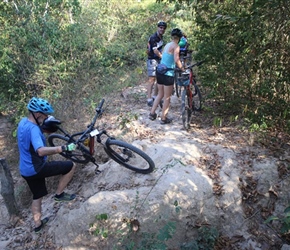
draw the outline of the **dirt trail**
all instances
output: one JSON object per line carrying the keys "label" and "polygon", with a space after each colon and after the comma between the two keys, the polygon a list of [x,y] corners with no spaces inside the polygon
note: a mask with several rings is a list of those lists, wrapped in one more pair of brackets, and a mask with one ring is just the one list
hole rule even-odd
{"label": "dirt trail", "polygon": [[[263,221],[275,211],[282,212],[286,205],[290,195],[286,191],[290,185],[288,178],[289,174],[288,165],[290,159],[288,155],[289,145],[280,138],[261,138],[254,134],[238,129],[242,126],[238,121],[225,123],[220,127],[213,127],[214,118],[205,112],[199,112],[194,115],[190,130],[186,132],[182,127],[180,115],[180,100],[173,95],[169,115],[173,120],[172,124],[161,125],[159,119],[152,121],[148,120],[149,109],[146,105],[145,86],[141,85],[123,91],[119,98],[113,98],[107,97],[107,109],[104,119],[107,127],[113,130],[115,136],[121,136],[128,142],[135,140],[149,139],[154,144],[158,144],[168,138],[181,144],[193,140],[198,141],[202,146],[203,155],[198,161],[194,159],[193,165],[197,166],[208,173],[209,177],[214,181],[213,191],[218,199],[226,193],[225,184],[220,181],[220,170],[222,165],[234,159],[240,174],[239,181],[242,194],[241,200],[244,210],[244,223],[249,223],[249,230],[253,237],[253,241],[258,242],[253,249],[280,249],[283,242],[277,232],[278,226],[274,228],[264,225]],[[31,218],[29,209],[23,211],[23,218],[15,228],[8,225],[0,224],[0,242],[7,245],[6,249],[35,249],[39,248],[50,249],[62,249],[55,245],[53,237],[46,233],[40,237],[35,236],[32,232]],[[16,144],[10,138],[12,126],[4,116],[0,116],[0,157],[12,156],[16,149]],[[229,238],[222,236],[217,244],[217,249],[235,249],[235,243],[241,240],[240,236]],[[267,161],[277,167],[277,175],[271,172],[266,172],[269,176],[268,183],[259,182],[266,169],[255,167]],[[77,176],[69,188],[78,190],[82,176]],[[56,214],[60,205],[51,206],[49,201],[51,197],[47,197],[46,206]],[[222,153],[222,148],[231,150],[232,154],[226,155]],[[218,146],[215,151],[208,147],[209,144]],[[83,202],[79,199],[79,204],[74,206],[78,206]]]}

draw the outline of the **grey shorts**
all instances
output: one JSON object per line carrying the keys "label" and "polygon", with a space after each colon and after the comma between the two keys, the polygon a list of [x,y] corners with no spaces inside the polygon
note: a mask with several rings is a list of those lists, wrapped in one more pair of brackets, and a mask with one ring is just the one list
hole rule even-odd
{"label": "grey shorts", "polygon": [[147,62],[147,74],[150,78],[151,76],[155,77],[156,75],[156,68],[159,63],[159,60],[153,59],[148,59]]}

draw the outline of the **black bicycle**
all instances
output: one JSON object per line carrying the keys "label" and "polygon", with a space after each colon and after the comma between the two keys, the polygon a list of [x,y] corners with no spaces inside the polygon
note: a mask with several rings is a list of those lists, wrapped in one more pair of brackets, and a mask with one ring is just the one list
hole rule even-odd
{"label": "black bicycle", "polygon": [[199,88],[196,82],[196,76],[193,72],[193,67],[202,65],[201,64],[205,61],[201,61],[191,65],[185,66],[186,71],[182,72],[176,68],[175,81],[175,86],[177,98],[181,96],[182,103],[181,108],[182,120],[184,129],[188,130],[190,126],[191,118],[194,111],[201,111],[202,107],[202,96]]}
{"label": "black bicycle", "polygon": [[95,127],[96,120],[101,117],[104,111],[102,108],[105,100],[103,98],[96,109],[96,113],[92,121],[88,126],[86,130],[78,133],[70,134],[60,127],[61,122],[53,117],[44,122],[44,126],[56,128],[53,130],[58,130],[62,132],[62,134],[57,134],[53,133],[48,136],[48,143],[52,146],[61,146],[61,145],[73,143],[77,145],[76,150],[63,152],[59,154],[73,161],[74,162],[84,164],[91,162],[97,165],[96,172],[100,172],[98,169],[98,165],[94,156],[95,149],[94,146],[96,141],[101,144],[109,157],[118,163],[125,167],[138,173],[147,174],[152,172],[155,167],[153,160],[144,152],[140,149],[130,144],[110,136],[108,134],[106,130],[100,130]]}

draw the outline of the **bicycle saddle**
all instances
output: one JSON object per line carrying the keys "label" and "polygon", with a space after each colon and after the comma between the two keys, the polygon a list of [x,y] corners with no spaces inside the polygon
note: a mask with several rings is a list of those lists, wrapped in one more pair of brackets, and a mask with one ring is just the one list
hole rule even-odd
{"label": "bicycle saddle", "polygon": [[42,128],[43,132],[50,133],[56,132],[58,129],[58,125],[62,124],[61,123],[61,121],[57,120],[55,117],[51,116],[50,116],[44,120],[42,125],[41,126],[41,130]]}

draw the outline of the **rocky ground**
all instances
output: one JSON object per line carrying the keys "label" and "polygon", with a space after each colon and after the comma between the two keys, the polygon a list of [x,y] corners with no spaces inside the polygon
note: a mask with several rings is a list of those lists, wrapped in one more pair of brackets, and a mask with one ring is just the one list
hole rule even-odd
{"label": "rocky ground", "polygon": [[[194,168],[188,172],[194,172],[193,179],[200,172],[205,175],[211,185],[212,203],[215,207],[211,209],[218,211],[219,215],[224,217],[225,225],[216,225],[211,221],[201,218],[191,221],[190,227],[198,229],[202,225],[213,225],[219,229],[220,235],[215,244],[215,249],[287,249],[289,242],[287,234],[282,235],[280,231],[281,223],[265,224],[264,222],[270,215],[274,214],[282,218],[284,209],[288,206],[289,196],[287,191],[290,187],[289,174],[289,163],[290,159],[288,137],[280,133],[254,134],[245,129],[239,120],[224,119],[222,124],[217,124],[215,118],[207,112],[200,112],[195,114],[189,131],[183,130],[180,115],[180,100],[173,95],[170,115],[173,119],[173,124],[161,125],[158,119],[154,122],[148,119],[149,109],[146,105],[145,91],[144,84],[136,87],[124,90],[118,98],[107,97],[110,101],[104,118],[107,128],[112,130],[114,134],[129,142],[138,140],[143,146],[155,148],[156,155],[149,148],[147,152],[154,154],[154,160],[160,164],[172,164],[174,158]],[[110,172],[110,177],[107,181],[95,181],[96,177],[93,172],[93,166],[81,167],[68,188],[80,195],[74,203],[65,205],[53,203],[51,194],[44,201],[44,212],[49,212],[52,223],[49,230],[45,230],[40,236],[33,233],[33,224],[28,206],[30,198],[29,191],[26,197],[18,197],[23,208],[20,220],[15,223],[9,222],[7,213],[1,199],[0,249],[75,249],[72,245],[64,244],[55,234],[54,225],[64,230],[59,224],[54,224],[56,218],[80,209],[95,193],[108,192],[117,194],[125,189],[130,191],[130,188],[120,181],[118,170]],[[9,136],[13,127],[7,120],[5,116],[1,116],[0,157],[6,158],[14,155],[17,150],[13,139],[9,140]],[[142,186],[141,181],[149,182],[162,176],[161,169],[155,175],[141,179],[128,173],[133,180],[132,190],[137,186]],[[12,172],[17,190],[21,187],[25,189],[25,185],[17,173],[17,160],[8,161],[12,165]],[[111,249],[105,239],[100,239],[98,247],[80,248],[76,249]],[[87,185],[83,182],[84,178],[88,182],[95,183],[95,192],[84,190]],[[102,177],[106,180],[109,171],[104,169]],[[205,207],[206,212],[211,218],[210,207]],[[173,151],[161,151],[167,147]],[[50,180],[51,188],[56,180]],[[168,152],[175,157],[167,158]],[[171,173],[176,176],[180,172],[176,171]],[[181,187],[176,192],[182,192]],[[190,226],[187,221],[187,231]],[[176,166],[177,171],[181,166]]]}

